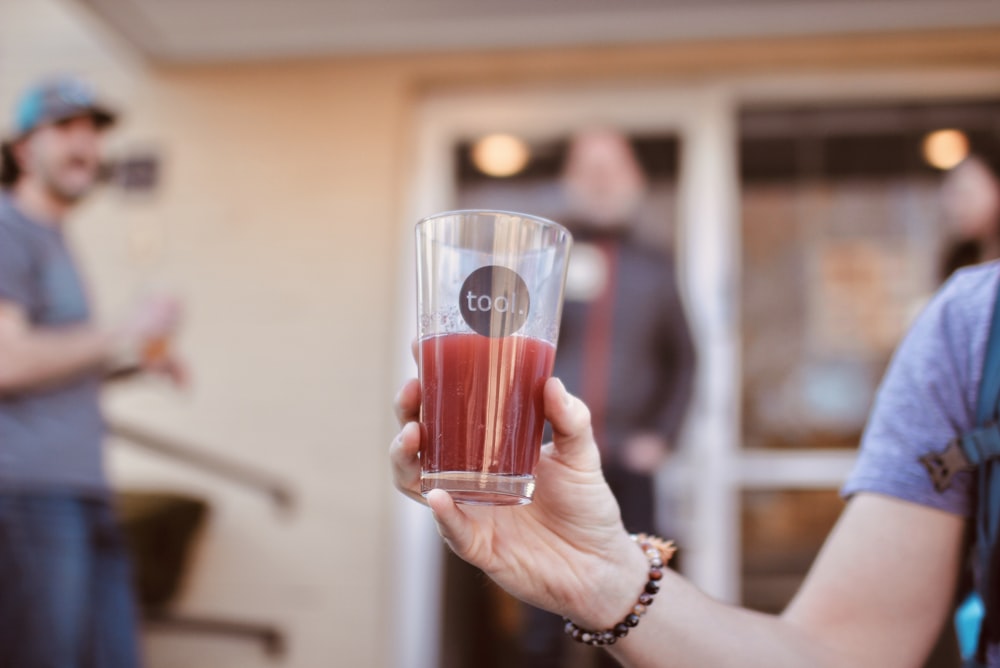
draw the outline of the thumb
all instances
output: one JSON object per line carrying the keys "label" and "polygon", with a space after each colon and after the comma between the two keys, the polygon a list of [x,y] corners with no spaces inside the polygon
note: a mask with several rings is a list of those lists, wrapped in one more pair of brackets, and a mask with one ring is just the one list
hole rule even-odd
{"label": "thumb", "polygon": [[593,436],[590,411],[582,401],[569,393],[559,379],[553,377],[548,380],[544,388],[544,404],[545,416],[552,425],[554,446],[556,456],[575,468],[600,468],[599,452]]}

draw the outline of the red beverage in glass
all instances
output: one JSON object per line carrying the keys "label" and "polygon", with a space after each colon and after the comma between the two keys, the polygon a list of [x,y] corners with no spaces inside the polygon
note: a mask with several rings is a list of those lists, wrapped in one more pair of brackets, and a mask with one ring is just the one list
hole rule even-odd
{"label": "red beverage in glass", "polygon": [[491,488],[478,491],[474,487],[479,473],[509,476],[518,481],[531,476],[538,459],[544,422],[543,409],[543,387],[553,370],[555,347],[546,341],[523,336],[489,337],[478,334],[460,333],[431,336],[420,341],[420,375],[422,387],[421,429],[422,435],[421,453],[424,491],[434,488],[436,480],[461,481],[468,492],[452,491],[453,497],[466,503],[517,504],[527,502],[515,493],[508,496]]}

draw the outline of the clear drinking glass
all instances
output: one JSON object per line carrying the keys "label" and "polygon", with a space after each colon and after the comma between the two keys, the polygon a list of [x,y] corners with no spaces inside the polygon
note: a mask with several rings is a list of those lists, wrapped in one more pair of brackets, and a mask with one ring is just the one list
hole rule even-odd
{"label": "clear drinking glass", "polygon": [[421,491],[425,494],[436,487],[449,491],[458,503],[513,506],[530,502],[535,486],[534,469],[538,459],[544,422],[542,388],[552,372],[562,307],[566,269],[572,238],[567,229],[549,220],[520,213],[496,211],[453,211],[427,217],[416,224],[418,302],[418,362],[422,392]]}

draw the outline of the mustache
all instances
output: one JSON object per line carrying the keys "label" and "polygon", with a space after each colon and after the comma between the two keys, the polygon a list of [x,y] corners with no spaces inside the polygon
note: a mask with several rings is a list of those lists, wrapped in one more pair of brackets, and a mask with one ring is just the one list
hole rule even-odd
{"label": "mustache", "polygon": [[61,163],[61,166],[66,167],[96,168],[101,166],[100,159],[80,153],[68,155]]}
{"label": "mustache", "polygon": [[114,162],[104,160],[95,156],[80,153],[67,156],[59,162],[56,169],[60,170],[69,169],[84,169],[95,173],[95,183],[107,183],[113,181],[115,178],[117,167]]}

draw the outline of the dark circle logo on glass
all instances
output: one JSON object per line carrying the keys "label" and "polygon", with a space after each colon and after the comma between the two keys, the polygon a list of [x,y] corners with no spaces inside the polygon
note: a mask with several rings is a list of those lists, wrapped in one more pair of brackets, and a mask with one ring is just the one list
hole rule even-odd
{"label": "dark circle logo on glass", "polygon": [[505,266],[491,265],[474,270],[464,281],[459,295],[460,309],[466,323],[476,332],[482,335],[492,337],[502,337],[509,336],[519,331],[526,321],[530,310],[530,295],[526,284],[519,274]]}

